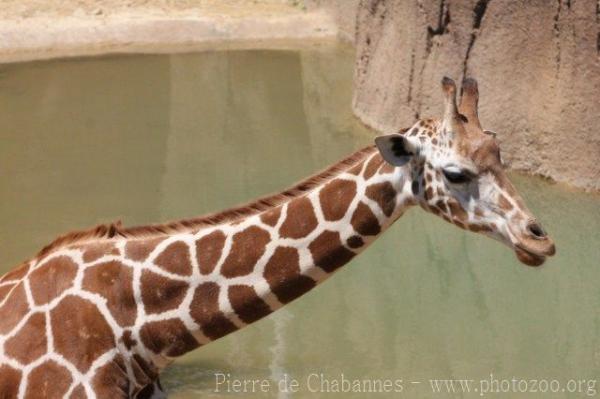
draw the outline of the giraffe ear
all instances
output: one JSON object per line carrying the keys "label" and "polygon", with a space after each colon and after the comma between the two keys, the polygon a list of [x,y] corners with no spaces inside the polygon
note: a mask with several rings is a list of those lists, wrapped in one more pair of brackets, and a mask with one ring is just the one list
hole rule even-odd
{"label": "giraffe ear", "polygon": [[406,164],[417,151],[417,150],[413,144],[409,142],[407,138],[399,134],[389,134],[391,135],[380,136],[375,138],[375,143],[378,149],[385,161],[394,166],[402,166]]}

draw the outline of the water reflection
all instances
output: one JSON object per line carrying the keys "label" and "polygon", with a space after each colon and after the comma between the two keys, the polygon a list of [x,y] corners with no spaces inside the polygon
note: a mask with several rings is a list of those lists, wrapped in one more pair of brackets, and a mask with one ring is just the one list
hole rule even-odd
{"label": "water reflection", "polygon": [[[0,85],[0,166],[1,170],[0,261],[4,271],[29,256],[55,236],[70,229],[119,218],[129,225],[190,216],[216,210],[280,189],[357,149],[372,140],[350,114],[352,52],[343,48],[296,51],[256,51],[212,52],[184,55],[113,57],[1,66]],[[513,378],[597,379],[600,370],[598,269],[600,217],[598,196],[574,192],[534,179],[514,175],[514,181],[532,209],[557,242],[558,254],[539,270],[519,265],[512,252],[489,239],[459,230],[418,209],[411,210],[390,231],[336,277],[268,319],[182,358],[167,372],[163,381],[175,398],[232,396],[214,392],[216,371],[236,378],[276,380],[287,374],[304,383],[312,372],[336,378],[342,373],[348,378],[403,379],[406,397],[440,397],[430,391],[428,379],[435,378]],[[280,396],[278,390],[243,397],[318,397],[303,387],[300,393]],[[570,397],[561,391],[552,397]],[[396,397],[380,393],[375,397]]]}

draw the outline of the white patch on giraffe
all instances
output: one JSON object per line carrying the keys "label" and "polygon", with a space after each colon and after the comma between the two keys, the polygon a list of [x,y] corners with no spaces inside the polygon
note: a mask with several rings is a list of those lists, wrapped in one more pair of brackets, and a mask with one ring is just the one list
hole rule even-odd
{"label": "white patch on giraffe", "polygon": [[238,328],[245,327],[246,323],[240,319],[233,309],[233,308],[229,299],[228,290],[228,284],[226,283],[220,287],[218,300],[219,308],[230,321]]}
{"label": "white patch on giraffe", "polygon": [[233,243],[233,236],[236,231],[230,225],[226,225],[221,227],[221,229],[226,237],[221,253],[220,257],[215,266],[210,274],[214,279],[215,277],[222,278],[221,270],[222,266],[230,251]]}
{"label": "white patch on giraffe", "polygon": [[[324,226],[326,222],[324,217],[322,208],[320,202],[319,195],[320,191],[318,187],[307,194],[306,196],[309,200],[312,206],[315,215],[317,220],[317,227],[307,236],[303,238],[300,238],[300,240],[304,240],[308,239],[312,242],[312,237],[317,236],[322,231]],[[315,231],[318,232],[315,235]]]}
{"label": "white patch on giraffe", "polygon": [[263,299],[263,300],[269,307],[273,311],[281,308],[284,304],[280,302],[275,294],[271,290],[271,288],[266,280],[267,279],[262,278],[254,284],[254,288],[258,296]]}

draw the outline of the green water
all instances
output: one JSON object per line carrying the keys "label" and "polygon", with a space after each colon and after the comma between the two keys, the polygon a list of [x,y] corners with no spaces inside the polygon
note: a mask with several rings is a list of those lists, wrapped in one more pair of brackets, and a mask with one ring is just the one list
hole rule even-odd
{"label": "green water", "polygon": [[[61,232],[118,219],[129,225],[187,217],[218,210],[283,188],[369,143],[372,138],[353,118],[350,111],[353,54],[348,49],[328,47],[297,51],[240,51],[177,55],[111,57],[0,66],[0,262],[2,272],[28,257]],[[512,176],[518,188],[556,242],[559,253],[541,268],[529,268],[519,264],[511,251],[488,239],[459,230],[417,209],[411,210],[365,253],[326,283],[267,319],[180,359],[164,374],[163,381],[172,398],[269,397],[315,398],[324,397],[480,397],[480,393],[433,393],[429,379],[474,379],[473,388],[483,387],[479,379],[555,379],[563,385],[553,394],[507,392],[498,397],[583,397],[600,395],[600,388],[589,382],[600,378],[600,239],[600,197],[569,190],[531,178]],[[313,375],[322,373],[329,382],[342,379],[401,380],[402,393],[338,394],[325,392]],[[215,373],[229,373],[233,379],[263,379],[270,383],[269,393],[232,393],[223,384],[217,393]],[[286,376],[298,380],[298,393],[280,392],[278,381]],[[578,393],[568,393],[568,379],[585,380]]]}

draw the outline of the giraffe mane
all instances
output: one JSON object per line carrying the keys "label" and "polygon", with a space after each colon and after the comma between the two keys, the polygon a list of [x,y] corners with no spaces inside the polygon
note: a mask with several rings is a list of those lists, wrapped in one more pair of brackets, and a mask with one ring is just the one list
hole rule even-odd
{"label": "giraffe mane", "polygon": [[199,228],[213,226],[232,221],[242,217],[248,217],[278,206],[285,202],[304,194],[339,174],[374,152],[376,146],[370,145],[359,150],[333,165],[303,180],[282,192],[265,196],[248,203],[217,212],[190,219],[185,219],[159,224],[155,224],[127,227],[122,226],[121,221],[105,224],[101,224],[86,230],[73,231],[60,236],[39,251],[35,258],[39,258],[57,249],[71,245],[84,243],[91,240],[104,239],[111,239],[116,237],[131,238],[145,238],[155,236],[172,234]]}

